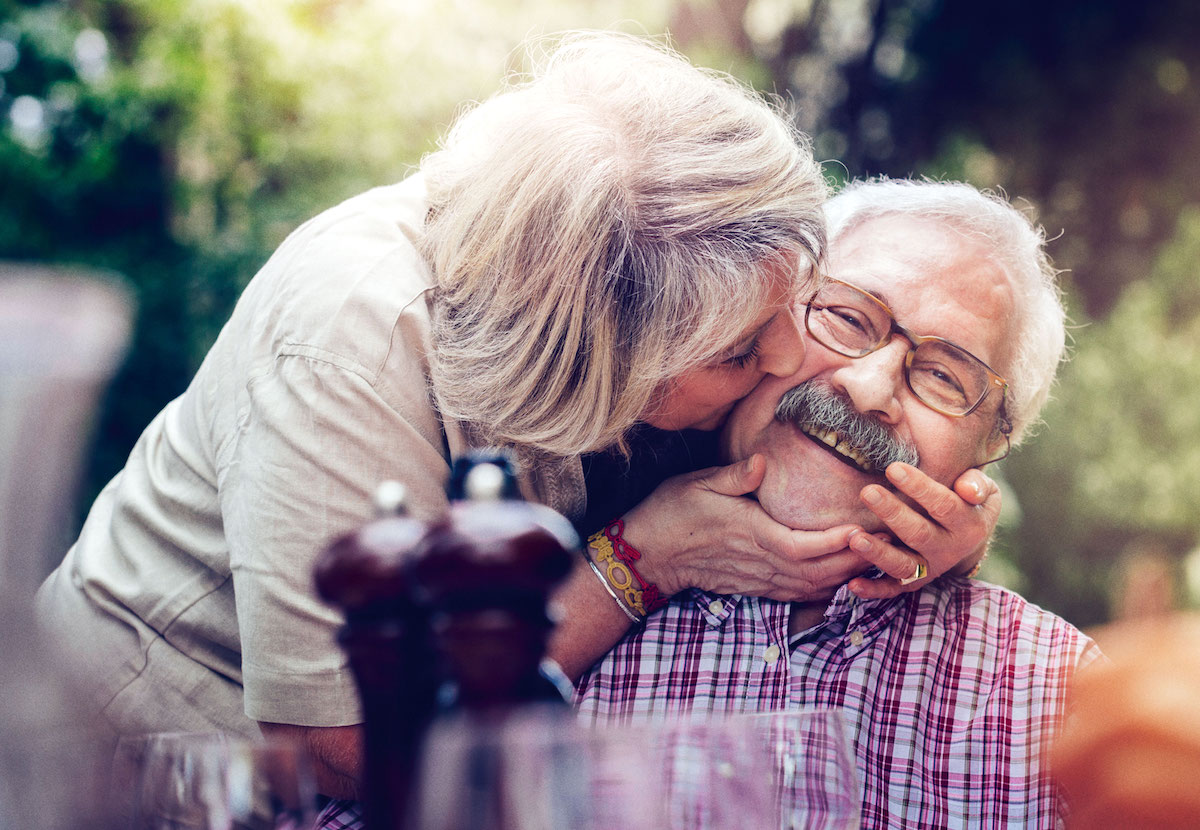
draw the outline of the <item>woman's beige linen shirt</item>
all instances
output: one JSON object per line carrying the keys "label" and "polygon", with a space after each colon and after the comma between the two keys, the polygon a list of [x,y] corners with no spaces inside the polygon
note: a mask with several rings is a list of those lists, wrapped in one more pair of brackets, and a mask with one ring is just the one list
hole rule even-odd
{"label": "woman's beige linen shirt", "polygon": [[[370,494],[379,481],[392,477],[408,484],[413,512],[426,519],[441,510],[448,461],[470,445],[465,429],[442,421],[431,401],[428,366],[430,272],[415,248],[426,207],[420,176],[355,197],[308,222],[289,237],[249,285],[190,386],[149,424],[123,469],[97,498],[78,541],[38,594],[39,617],[85,677],[107,724],[117,732],[222,729],[256,735],[255,720],[324,727],[357,723],[361,717],[352,679],[334,637],[341,618],[313,594],[313,561],[331,539],[363,522],[371,513]],[[584,490],[578,459],[521,454],[525,493],[574,517],[583,512]]]}

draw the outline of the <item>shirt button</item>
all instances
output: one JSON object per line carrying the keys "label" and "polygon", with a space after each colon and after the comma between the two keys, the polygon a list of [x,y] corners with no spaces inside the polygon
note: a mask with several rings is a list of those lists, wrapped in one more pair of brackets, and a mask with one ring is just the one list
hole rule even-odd
{"label": "shirt button", "polygon": [[722,613],[724,609],[724,602],[721,600],[713,600],[708,607],[709,612],[713,615],[718,615]]}
{"label": "shirt button", "polygon": [[84,585],[84,580],[81,574],[77,571],[72,571],[71,576],[71,582],[74,587],[78,589],[82,589]]}
{"label": "shirt button", "polygon": [[772,644],[765,649],[763,653],[763,660],[768,664],[774,664],[779,659],[780,653],[780,648],[776,645]]}
{"label": "shirt button", "polygon": [[864,640],[861,630],[856,629],[850,633],[849,638],[852,645],[856,647],[861,646]]}

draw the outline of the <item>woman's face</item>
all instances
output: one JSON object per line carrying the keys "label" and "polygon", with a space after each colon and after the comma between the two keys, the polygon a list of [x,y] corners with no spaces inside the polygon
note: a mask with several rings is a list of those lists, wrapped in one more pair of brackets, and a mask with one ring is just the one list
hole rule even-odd
{"label": "woman's face", "polygon": [[767,375],[786,377],[797,371],[804,357],[804,345],[798,312],[788,282],[777,274],[771,293],[771,302],[740,336],[707,365],[695,368],[667,384],[657,403],[643,420],[650,425],[662,429],[693,429],[712,430],[720,427],[736,402],[745,396]]}

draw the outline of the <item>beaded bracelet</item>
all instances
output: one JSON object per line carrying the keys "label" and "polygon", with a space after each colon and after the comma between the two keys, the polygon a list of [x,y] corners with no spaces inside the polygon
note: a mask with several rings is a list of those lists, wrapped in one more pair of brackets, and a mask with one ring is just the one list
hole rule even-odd
{"label": "beaded bracelet", "polygon": [[618,594],[618,601],[623,607],[627,607],[641,619],[650,613],[666,605],[668,600],[653,583],[648,583],[632,564],[641,557],[641,553],[623,538],[624,522],[619,518],[609,523],[604,529],[591,535],[588,540],[588,548],[596,551],[596,559],[604,568],[603,575],[608,583]]}
{"label": "beaded bracelet", "polygon": [[591,538],[588,544],[582,550],[583,557],[607,592],[622,611],[632,623],[637,624],[643,621],[621,598],[612,585],[589,555],[588,551],[591,544]]}

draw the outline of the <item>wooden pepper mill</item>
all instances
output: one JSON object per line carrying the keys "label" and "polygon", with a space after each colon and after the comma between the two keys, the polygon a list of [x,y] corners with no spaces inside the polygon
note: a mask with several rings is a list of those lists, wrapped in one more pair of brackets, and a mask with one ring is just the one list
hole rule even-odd
{"label": "wooden pepper mill", "polygon": [[520,500],[512,462],[507,456],[493,451],[476,453],[456,462],[448,489],[451,504],[448,516],[428,530],[414,563],[412,577],[419,603],[428,610],[434,648],[439,660],[439,701],[443,712],[455,709],[481,713],[536,701],[564,702],[571,689],[555,665],[545,662],[546,645],[554,624],[548,609],[549,594],[568,576],[580,541],[569,521],[550,507]]}
{"label": "wooden pepper mill", "polygon": [[384,482],[375,493],[377,519],[334,542],[317,561],[314,578],[321,597],[344,612],[346,622],[338,635],[357,682],[364,717],[364,822],[372,830],[398,830],[403,827],[409,806],[411,787],[426,730],[434,712],[436,683],[426,610],[414,600],[410,574],[413,553],[426,533],[426,525],[405,514],[403,486],[396,482]]}
{"label": "wooden pepper mill", "polygon": [[347,622],[340,639],[349,656],[363,702],[366,738],[366,822],[368,830],[400,830],[408,819],[413,781],[429,724],[437,714],[457,710],[484,717],[499,717],[509,708],[538,701],[564,702],[571,689],[558,668],[544,659],[553,622],[547,606],[551,591],[569,575],[579,540],[570,522],[552,509],[520,500],[512,461],[503,453],[481,451],[456,461],[448,488],[450,507],[446,516],[429,527],[393,511],[334,544],[317,563],[317,584],[322,596],[344,610]]}

